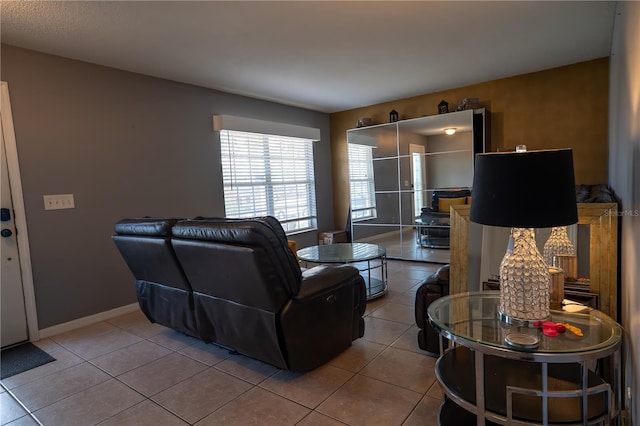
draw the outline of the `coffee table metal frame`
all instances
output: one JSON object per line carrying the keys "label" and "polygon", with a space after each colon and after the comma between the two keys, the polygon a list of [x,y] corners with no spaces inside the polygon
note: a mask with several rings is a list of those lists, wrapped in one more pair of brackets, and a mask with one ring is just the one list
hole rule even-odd
{"label": "coffee table metal frame", "polygon": [[[357,268],[365,280],[367,300],[371,300],[382,296],[387,293],[388,272],[387,265],[386,250],[383,246],[367,243],[337,243],[339,244],[320,245],[307,247],[297,251],[298,258],[308,266],[308,263],[321,264],[349,264],[366,263],[366,268]],[[372,276],[372,272],[379,269],[381,279]]]}

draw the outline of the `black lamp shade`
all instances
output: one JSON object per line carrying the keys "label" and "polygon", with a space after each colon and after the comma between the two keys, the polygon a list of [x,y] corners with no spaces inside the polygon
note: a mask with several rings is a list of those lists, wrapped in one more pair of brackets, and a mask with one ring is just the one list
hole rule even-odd
{"label": "black lamp shade", "polygon": [[505,227],[538,228],[569,225],[578,222],[572,149],[557,149],[520,152],[504,152],[476,154],[470,220],[481,224]]}

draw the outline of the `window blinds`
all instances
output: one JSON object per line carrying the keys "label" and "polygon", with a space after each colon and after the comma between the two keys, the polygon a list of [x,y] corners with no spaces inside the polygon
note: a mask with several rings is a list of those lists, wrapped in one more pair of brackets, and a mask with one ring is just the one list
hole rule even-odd
{"label": "window blinds", "polygon": [[372,147],[358,144],[348,144],[349,168],[351,209],[353,221],[376,218],[376,213],[375,186],[373,166]]}
{"label": "window blinds", "polygon": [[229,130],[222,130],[220,134],[225,206],[226,216],[239,218],[271,215],[278,219],[287,233],[316,229],[316,206],[312,140],[300,138]]}

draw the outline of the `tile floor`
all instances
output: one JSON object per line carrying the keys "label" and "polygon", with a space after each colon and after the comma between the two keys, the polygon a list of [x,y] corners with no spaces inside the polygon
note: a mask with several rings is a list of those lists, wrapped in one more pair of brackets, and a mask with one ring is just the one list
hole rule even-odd
{"label": "tile floor", "polygon": [[180,334],[161,326],[149,323],[141,312],[132,313],[39,341],[35,343],[56,358],[54,362],[3,380],[0,396],[1,424],[59,426],[106,425],[261,425],[437,425],[437,413],[443,397],[434,375],[435,360],[417,347],[417,328],[414,321],[414,301],[418,283],[441,265],[412,262],[389,261],[389,294],[367,303],[364,337],[356,340],[350,348],[323,366],[302,374],[291,373]]}

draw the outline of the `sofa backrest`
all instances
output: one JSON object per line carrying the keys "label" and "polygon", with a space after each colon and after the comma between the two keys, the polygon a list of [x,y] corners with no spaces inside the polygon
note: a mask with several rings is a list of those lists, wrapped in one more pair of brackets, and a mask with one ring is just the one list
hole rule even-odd
{"label": "sofa backrest", "polygon": [[301,270],[286,242],[286,237],[279,223],[274,218],[240,219],[210,218],[199,218],[192,220],[179,221],[172,229],[173,237],[172,243],[189,281],[196,292],[220,299],[270,312],[278,312],[286,301],[292,296],[298,293],[301,281]]}
{"label": "sofa backrest", "polygon": [[114,228],[116,233],[112,238],[134,276],[136,280],[160,284],[191,292],[191,287],[176,256],[171,243],[171,229],[177,223],[179,219],[138,218],[122,219],[116,223]]}
{"label": "sofa backrest", "polygon": [[[204,217],[200,216],[193,219],[195,221],[201,221],[210,223],[214,222],[231,223],[236,222],[240,223],[255,222],[262,222],[271,228],[275,234],[281,246],[285,248],[284,255],[286,256],[287,262],[291,268],[295,281],[299,283],[301,280],[302,274],[296,254],[292,250],[288,242],[287,236],[278,219],[272,216],[268,216],[249,218],[232,218],[210,217]],[[293,293],[297,294],[298,289]]]}

